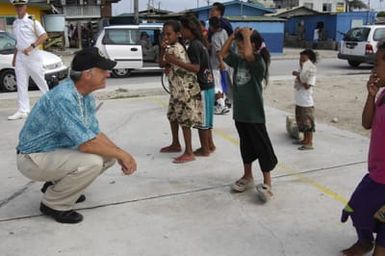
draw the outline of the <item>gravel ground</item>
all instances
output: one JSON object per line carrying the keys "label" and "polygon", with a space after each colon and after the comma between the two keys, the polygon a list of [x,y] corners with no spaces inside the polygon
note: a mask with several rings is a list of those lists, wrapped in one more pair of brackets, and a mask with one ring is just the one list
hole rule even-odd
{"label": "gravel ground", "polygon": [[[368,131],[361,127],[361,115],[367,94],[366,83],[369,75],[353,75],[347,76],[318,77],[317,85],[314,88],[314,94],[316,123],[325,123],[366,136],[370,135]],[[294,114],[294,79],[293,80],[271,81],[265,90],[264,94],[265,104],[272,107]]]}

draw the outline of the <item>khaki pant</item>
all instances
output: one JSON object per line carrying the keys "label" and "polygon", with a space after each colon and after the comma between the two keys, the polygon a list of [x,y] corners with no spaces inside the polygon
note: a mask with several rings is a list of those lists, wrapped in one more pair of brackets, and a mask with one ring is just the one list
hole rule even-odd
{"label": "khaki pant", "polygon": [[112,159],[105,159],[99,155],[83,153],[76,150],[61,149],[55,151],[39,153],[25,154],[17,154],[17,166],[19,171],[28,178],[35,181],[50,181],[55,184],[50,186],[45,193],[42,200],[43,204],[53,209],[61,211],[71,210],[79,197],[82,193],[100,174],[113,165],[116,161]]}

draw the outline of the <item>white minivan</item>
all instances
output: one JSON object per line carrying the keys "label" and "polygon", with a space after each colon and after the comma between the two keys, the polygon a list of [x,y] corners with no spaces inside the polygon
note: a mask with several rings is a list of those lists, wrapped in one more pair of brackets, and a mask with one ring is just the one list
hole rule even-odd
{"label": "white minivan", "polygon": [[161,70],[158,65],[160,37],[163,25],[158,23],[150,24],[149,22],[137,25],[116,25],[104,27],[96,39],[95,46],[107,57],[117,62],[116,68],[111,73],[117,78],[128,77],[133,70],[143,69],[150,70]]}
{"label": "white minivan", "polygon": [[356,27],[349,30],[344,36],[343,40],[341,41],[340,48],[338,55],[338,58],[347,60],[350,66],[354,67],[358,67],[362,63],[366,63],[373,64],[374,60],[374,56],[377,50],[377,45],[379,41],[385,39],[385,25],[366,25],[364,26]]}

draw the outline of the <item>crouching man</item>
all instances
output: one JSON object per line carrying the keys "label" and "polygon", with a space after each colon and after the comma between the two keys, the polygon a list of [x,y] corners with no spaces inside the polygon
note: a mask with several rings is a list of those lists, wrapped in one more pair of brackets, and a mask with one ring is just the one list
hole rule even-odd
{"label": "crouching man", "polygon": [[118,147],[104,134],[100,130],[95,114],[95,101],[92,92],[105,87],[109,72],[117,63],[101,56],[97,48],[93,47],[77,52],[72,62],[71,79],[66,80],[40,98],[33,108],[24,125],[19,135],[19,143],[17,147],[17,166],[22,174],[32,180],[45,182],[42,191],[44,195],[40,207],[42,213],[49,216],[62,223],[79,223],[84,218],[81,214],[73,210],[74,204],[81,202],[86,199],[82,192],[104,171],[118,161],[124,174],[132,174],[136,169],[135,159],[127,152]]}

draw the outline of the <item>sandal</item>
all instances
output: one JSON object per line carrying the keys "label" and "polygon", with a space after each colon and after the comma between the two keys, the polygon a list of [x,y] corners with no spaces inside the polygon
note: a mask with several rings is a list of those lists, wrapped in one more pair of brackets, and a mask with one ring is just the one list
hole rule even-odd
{"label": "sandal", "polygon": [[237,180],[232,186],[232,190],[238,192],[242,192],[246,191],[246,190],[254,187],[254,180],[252,179],[245,179],[244,178]]}
{"label": "sandal", "polygon": [[313,146],[309,144],[304,144],[306,145],[302,145],[302,146],[297,149],[299,150],[312,150],[315,148]]}
{"label": "sandal", "polygon": [[256,186],[258,198],[264,203],[266,203],[272,196],[273,195],[271,191],[271,187],[269,185],[265,184],[260,184]]}

